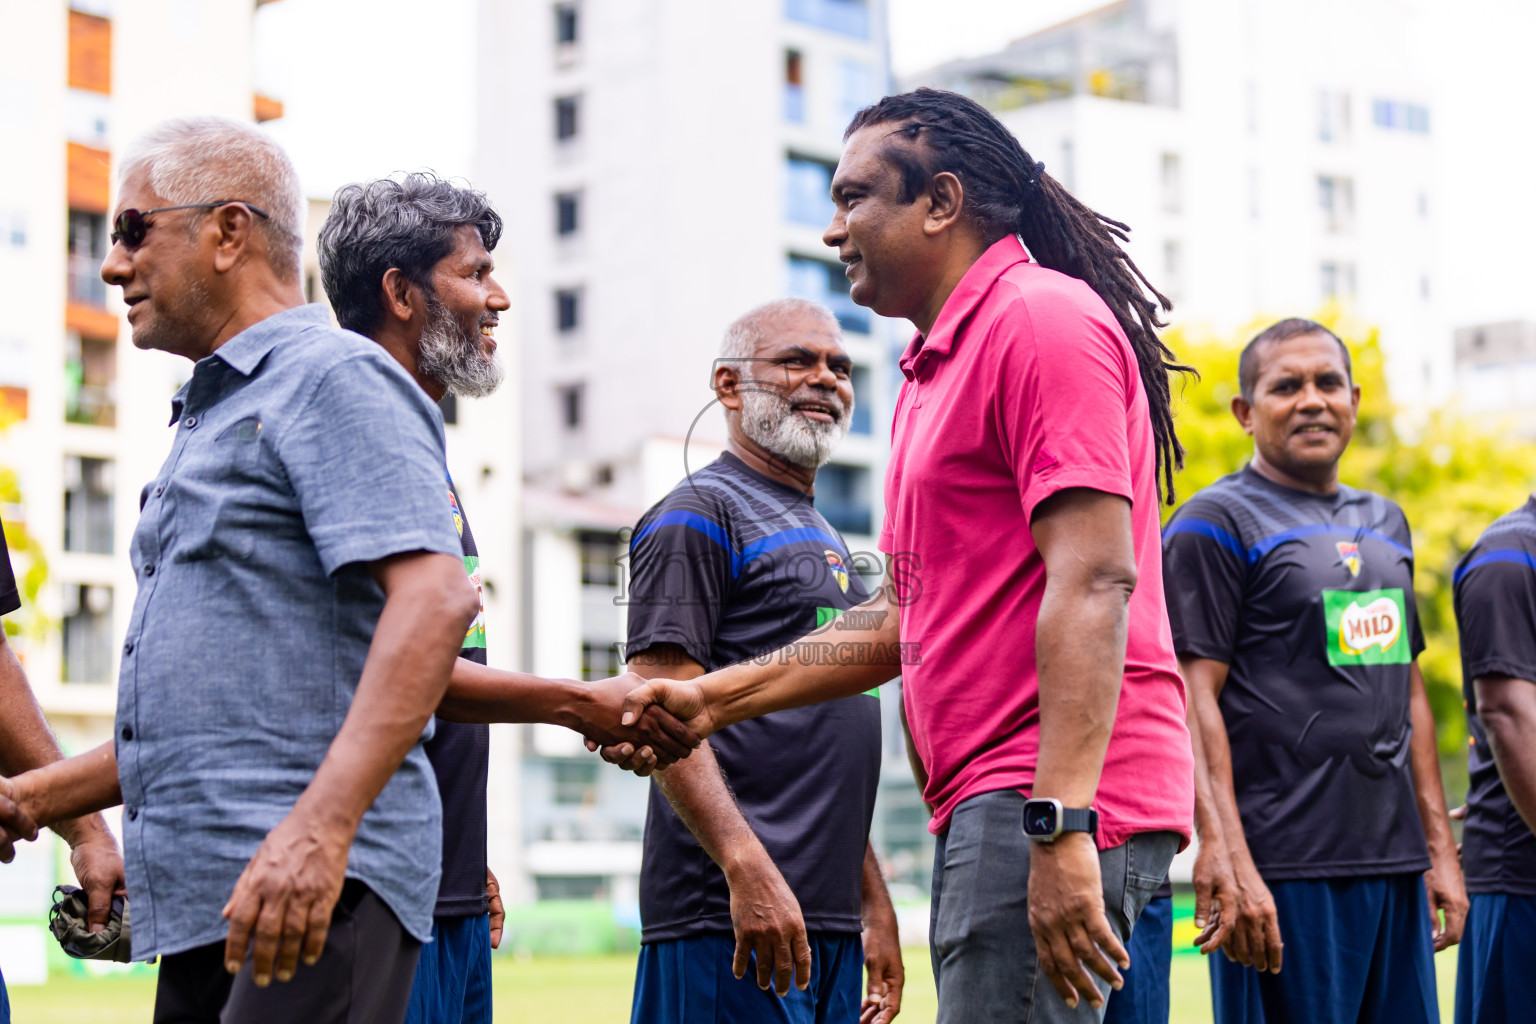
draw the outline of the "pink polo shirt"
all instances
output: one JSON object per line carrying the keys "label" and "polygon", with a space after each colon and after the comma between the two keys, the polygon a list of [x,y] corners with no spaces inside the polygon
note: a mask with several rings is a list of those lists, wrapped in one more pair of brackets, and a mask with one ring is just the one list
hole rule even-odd
{"label": "pink polo shirt", "polygon": [[1185,722],[1185,701],[1164,600],[1152,425],[1134,353],[1111,311],[1086,283],[1032,263],[1018,240],[1010,235],[991,246],[958,283],[928,337],[916,336],[900,362],[906,378],[896,406],[880,548],[890,556],[901,608],[901,641],[918,645],[919,663],[904,666],[905,705],[915,744],[930,777],[924,798],[936,808],[930,831],[942,834],[959,803],[976,794],[1010,788],[1029,793],[1037,760],[1039,719],[1036,626],[1047,574],[1028,524],[1041,501],[1064,488],[1091,488],[1130,500],[1138,581],[1130,601],[1125,676],[1094,806],[1100,811],[1099,848],[1117,846],[1138,831],[1170,830],[1191,836],[1194,802],[1192,749]]}

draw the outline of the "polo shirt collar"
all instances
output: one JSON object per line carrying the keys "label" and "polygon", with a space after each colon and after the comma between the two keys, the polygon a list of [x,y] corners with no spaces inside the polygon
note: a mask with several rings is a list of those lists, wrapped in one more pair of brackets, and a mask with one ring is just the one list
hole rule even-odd
{"label": "polo shirt collar", "polygon": [[926,351],[948,356],[962,326],[1002,274],[1015,265],[1029,262],[1030,258],[1018,236],[1010,233],[991,245],[965,273],[945,303],[929,334],[915,333],[900,360],[900,368],[908,379],[914,379],[918,357]]}
{"label": "polo shirt collar", "polygon": [[[284,337],[308,324],[330,324],[329,313],[324,305],[312,303],[290,308],[268,317],[245,329],[221,345],[208,359],[217,359],[245,377],[251,376],[266,356]],[[172,424],[177,422],[185,405],[192,383],[189,379],[172,398]]]}

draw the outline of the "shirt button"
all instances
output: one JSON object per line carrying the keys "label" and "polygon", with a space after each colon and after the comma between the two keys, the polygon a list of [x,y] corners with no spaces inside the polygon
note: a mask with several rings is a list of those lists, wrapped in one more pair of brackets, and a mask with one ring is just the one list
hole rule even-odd
{"label": "shirt button", "polygon": [[144,568],[144,573],[146,576],[150,576],[154,575],[155,567],[153,563],[147,563]]}
{"label": "shirt button", "polygon": [[193,429],[197,424],[197,417],[193,416],[189,416],[184,419],[184,424],[187,429]]}
{"label": "shirt button", "polygon": [[164,491],[164,486],[160,485],[155,488],[154,493],[156,497],[163,495]]}
{"label": "shirt button", "polygon": [[124,644],[124,655],[131,655],[135,648],[134,641],[130,640]]}
{"label": "shirt button", "polygon": [[125,808],[125,813],[129,820],[131,821],[136,819],[138,815],[138,809],[134,806],[129,806]]}
{"label": "shirt button", "polygon": [[121,731],[121,736],[124,741],[132,741],[134,734],[132,727],[125,725]]}

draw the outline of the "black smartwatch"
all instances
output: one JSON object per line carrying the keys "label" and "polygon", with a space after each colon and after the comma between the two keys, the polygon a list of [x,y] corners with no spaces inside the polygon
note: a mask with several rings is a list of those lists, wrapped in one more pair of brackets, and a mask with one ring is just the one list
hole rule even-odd
{"label": "black smartwatch", "polygon": [[1023,813],[1023,830],[1027,838],[1039,842],[1054,842],[1063,832],[1084,832],[1096,837],[1098,822],[1098,812],[1092,808],[1065,808],[1060,800],[1052,798],[1033,798],[1026,800]]}

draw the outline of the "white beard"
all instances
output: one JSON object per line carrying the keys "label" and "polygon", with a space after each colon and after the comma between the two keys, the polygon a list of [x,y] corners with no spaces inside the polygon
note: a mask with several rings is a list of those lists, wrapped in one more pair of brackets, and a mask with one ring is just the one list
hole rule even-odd
{"label": "white beard", "polygon": [[479,332],[467,335],[443,303],[429,297],[418,358],[418,370],[422,376],[443,386],[450,392],[460,397],[477,398],[487,396],[498,388],[504,378],[504,369],[496,354],[485,355]]}
{"label": "white beard", "polygon": [[[849,432],[853,407],[851,401],[834,423],[823,423],[811,420],[793,410],[791,401],[776,391],[759,383],[743,382],[740,391],[742,396],[741,429],[746,436],[765,450],[791,464],[809,469],[817,469],[829,460],[833,451]],[[828,404],[836,405],[839,401],[833,397]]]}

